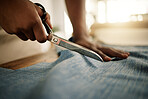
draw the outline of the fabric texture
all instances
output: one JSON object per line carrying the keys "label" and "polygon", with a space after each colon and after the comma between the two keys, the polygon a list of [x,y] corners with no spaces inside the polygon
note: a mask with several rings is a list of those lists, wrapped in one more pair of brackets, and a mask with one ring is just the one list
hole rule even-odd
{"label": "fabric texture", "polygon": [[15,70],[0,68],[0,99],[148,99],[148,47],[132,47],[110,46],[130,52],[130,55],[128,59],[118,60],[114,59],[114,61],[106,62],[101,62],[91,58],[84,56],[72,51],[66,50],[58,50],[59,56],[58,60],[52,63],[41,63],[21,69]]}

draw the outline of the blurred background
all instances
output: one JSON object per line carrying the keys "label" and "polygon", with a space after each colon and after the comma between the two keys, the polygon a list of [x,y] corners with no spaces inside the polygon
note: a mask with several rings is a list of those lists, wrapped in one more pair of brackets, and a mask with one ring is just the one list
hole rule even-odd
{"label": "blurred background", "polygon": [[[148,44],[148,0],[86,0],[86,20],[87,26],[90,32],[90,34],[94,39],[96,41],[100,42],[104,44],[126,46],[147,46]],[[47,52],[51,46],[50,42],[47,42],[43,44],[41,44],[35,41],[34,42],[27,40],[29,41],[21,41],[20,39],[13,35],[9,35],[2,29],[0,29],[0,64],[4,63],[29,56]],[[40,3],[44,6],[51,17],[51,22],[53,26],[53,31],[58,35],[66,39],[70,38],[72,34],[73,29],[69,19],[67,13],[64,0],[31,0],[31,1]]]}
{"label": "blurred background", "polygon": [[[141,46],[148,45],[148,0],[87,0],[86,8],[87,12],[87,14],[88,20],[87,18],[88,27],[91,27],[91,35],[97,40],[102,42],[102,43],[114,45],[125,45]],[[92,5],[89,7],[90,3]]]}

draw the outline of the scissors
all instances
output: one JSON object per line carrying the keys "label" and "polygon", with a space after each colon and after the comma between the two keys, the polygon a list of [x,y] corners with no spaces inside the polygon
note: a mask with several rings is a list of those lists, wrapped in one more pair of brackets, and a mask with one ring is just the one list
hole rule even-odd
{"label": "scissors", "polygon": [[53,33],[53,32],[49,26],[46,22],[45,16],[46,18],[47,13],[44,7],[39,3],[35,3],[36,5],[40,7],[43,13],[43,15],[41,17],[42,22],[48,34],[51,35],[51,39],[47,39],[51,42],[52,42],[52,43],[65,48],[79,53],[83,55],[87,56],[100,61],[103,62],[103,60],[100,55],[97,54],[97,53],[86,48],[77,44],[64,39],[54,34]]}

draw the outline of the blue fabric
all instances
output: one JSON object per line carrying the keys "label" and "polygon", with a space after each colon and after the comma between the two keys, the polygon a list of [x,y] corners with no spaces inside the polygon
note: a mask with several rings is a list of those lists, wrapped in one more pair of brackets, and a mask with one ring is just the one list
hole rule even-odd
{"label": "blue fabric", "polygon": [[104,63],[79,54],[75,52],[67,50],[57,50],[60,56],[56,62],[50,63],[41,63],[28,67],[16,70],[12,70],[8,69],[0,68],[0,99],[148,99],[148,47],[120,47],[116,46],[115,48],[121,49],[127,51],[131,54],[128,59],[121,60],[117,61],[105,62]]}

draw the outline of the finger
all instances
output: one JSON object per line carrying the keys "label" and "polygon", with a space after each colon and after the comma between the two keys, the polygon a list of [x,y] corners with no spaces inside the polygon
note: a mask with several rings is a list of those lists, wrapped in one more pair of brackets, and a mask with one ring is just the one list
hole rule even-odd
{"label": "finger", "polygon": [[96,48],[92,48],[93,52],[94,51],[101,56],[104,61],[111,61],[111,58],[110,57],[106,55],[101,51]]}
{"label": "finger", "polygon": [[113,56],[125,59],[126,58],[128,57],[128,54],[122,53],[115,50],[113,50],[112,55]]}
{"label": "finger", "polygon": [[[46,14],[46,17],[45,18],[46,22],[52,30],[52,28],[53,28],[50,21],[50,16],[47,12]],[[35,4],[34,3],[36,10],[37,8],[37,11],[40,17],[43,15],[43,12],[40,7]]]}
{"label": "finger", "polygon": [[112,57],[116,57],[123,58],[124,59],[128,57],[128,54],[124,53],[126,52],[116,50],[116,49],[105,47],[104,47],[100,49],[102,52]]}
{"label": "finger", "polygon": [[43,15],[43,12],[41,8],[35,4],[33,3],[40,17]]}
{"label": "finger", "polygon": [[50,20],[50,15],[47,13],[45,18],[46,22],[52,30],[52,28],[53,28],[51,23]]}
{"label": "finger", "polygon": [[52,38],[52,35],[49,34],[47,38],[50,42]]}
{"label": "finger", "polygon": [[112,59],[101,51],[99,50],[97,51],[96,51],[102,58],[104,61],[111,61]]}
{"label": "finger", "polygon": [[16,35],[21,39],[25,41],[29,40],[28,39],[25,35],[24,33],[17,33]]}
{"label": "finger", "polygon": [[125,52],[121,50],[117,50],[118,52],[126,54],[129,56],[131,54],[129,52]]}
{"label": "finger", "polygon": [[34,33],[32,29],[28,30],[27,30],[23,32],[27,38],[33,41],[36,40]]}
{"label": "finger", "polygon": [[44,29],[42,25],[42,23],[40,19],[40,17],[36,23],[35,25],[34,23],[33,30],[34,34],[37,41],[41,43],[45,42],[47,39],[47,37],[45,33]]}
{"label": "finger", "polygon": [[129,53],[121,51],[115,50],[114,51],[114,55],[118,56],[117,57],[125,59],[126,58],[129,56]]}

